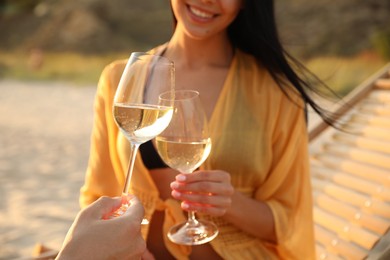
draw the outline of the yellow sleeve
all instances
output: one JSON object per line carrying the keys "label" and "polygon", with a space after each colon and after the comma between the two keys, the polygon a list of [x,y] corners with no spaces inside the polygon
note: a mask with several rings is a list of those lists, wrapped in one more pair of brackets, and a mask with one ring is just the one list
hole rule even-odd
{"label": "yellow sleeve", "polygon": [[112,114],[112,103],[116,88],[120,78],[120,75],[123,70],[123,63],[117,62],[106,67],[103,72],[99,80],[97,91],[94,104],[94,121],[92,131],[91,140],[90,155],[84,184],[82,188],[79,200],[81,207],[85,207],[97,199],[102,196],[119,196],[121,192],[123,180],[123,170],[120,164],[116,147],[116,141],[118,134],[118,130],[115,124]]}
{"label": "yellow sleeve", "polygon": [[269,174],[264,184],[256,192],[256,198],[260,200],[264,200],[269,206],[273,214],[275,222],[275,228],[277,239],[277,246],[278,254],[284,259],[314,259],[314,237],[313,230],[311,189],[308,153],[308,144],[305,115],[300,101],[292,93],[293,103],[283,95],[279,104],[273,103],[274,106],[279,106],[279,108],[273,117],[274,119],[272,133],[272,161]]}

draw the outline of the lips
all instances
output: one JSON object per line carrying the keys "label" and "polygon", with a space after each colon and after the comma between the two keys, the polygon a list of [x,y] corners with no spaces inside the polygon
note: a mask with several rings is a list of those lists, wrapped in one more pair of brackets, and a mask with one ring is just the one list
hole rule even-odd
{"label": "lips", "polygon": [[199,9],[193,6],[188,6],[188,9],[191,14],[197,18],[204,20],[210,19],[215,17],[216,15],[212,13],[202,10]]}

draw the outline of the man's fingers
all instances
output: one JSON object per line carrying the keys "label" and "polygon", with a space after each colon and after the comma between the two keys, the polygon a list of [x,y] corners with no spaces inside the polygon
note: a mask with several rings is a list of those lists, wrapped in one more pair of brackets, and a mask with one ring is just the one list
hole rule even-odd
{"label": "man's fingers", "polygon": [[96,219],[100,219],[104,216],[106,216],[113,212],[121,206],[121,198],[119,197],[113,197],[115,198],[103,196],[91,204],[85,209],[84,214],[87,214],[91,216]]}
{"label": "man's fingers", "polygon": [[127,210],[124,215],[124,216],[131,215],[134,220],[137,221],[141,222],[144,216],[144,208],[142,204],[138,198],[134,196],[129,201],[129,206]]}

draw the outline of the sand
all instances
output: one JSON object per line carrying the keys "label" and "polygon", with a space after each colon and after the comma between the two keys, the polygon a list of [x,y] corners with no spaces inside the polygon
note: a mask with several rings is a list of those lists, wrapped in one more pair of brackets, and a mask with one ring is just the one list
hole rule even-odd
{"label": "sand", "polygon": [[66,233],[79,209],[78,198],[80,188],[83,182],[89,152],[90,134],[93,117],[93,101],[95,93],[95,86],[76,86],[67,83],[49,82],[40,83],[20,82],[5,80],[0,80],[0,259],[18,259],[31,256],[34,247],[39,241],[52,248],[59,249]]}

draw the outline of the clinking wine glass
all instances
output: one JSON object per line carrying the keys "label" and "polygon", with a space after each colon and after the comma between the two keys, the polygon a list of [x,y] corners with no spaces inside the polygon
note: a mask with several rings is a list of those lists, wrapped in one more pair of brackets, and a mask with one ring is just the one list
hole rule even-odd
{"label": "clinking wine glass", "polygon": [[[200,166],[207,158],[211,150],[211,141],[208,130],[207,118],[197,91],[187,90],[176,90],[172,119],[168,127],[160,134],[155,138],[158,153],[165,163],[170,167],[177,170],[182,173],[190,174]],[[174,243],[186,245],[198,245],[206,243],[217,237],[218,229],[213,222],[196,219],[195,212],[189,210],[187,222],[174,225],[168,233],[168,238]],[[170,96],[168,92],[160,96],[161,104],[165,105],[166,102],[170,102]]]}
{"label": "clinking wine glass", "polygon": [[[129,166],[122,194],[123,199],[123,203],[119,209],[109,217],[113,217],[124,214],[129,206],[125,199],[129,193],[131,179],[137,152],[140,145],[152,139],[164,130],[168,125],[171,120],[173,111],[174,91],[174,66],[173,62],[164,57],[141,52],[133,52],[130,57],[123,72],[117,89],[115,94],[113,106],[113,115],[116,123],[120,130],[129,141],[131,146]],[[163,92],[166,100],[163,105],[159,103],[159,97]],[[145,218],[143,224],[149,223]]]}

